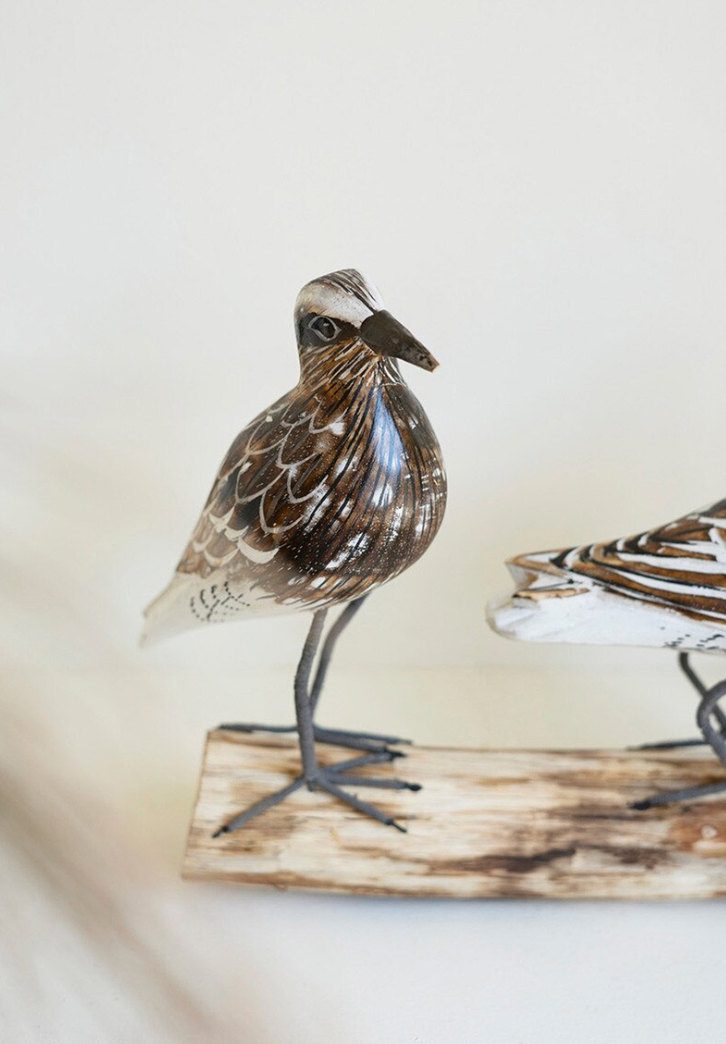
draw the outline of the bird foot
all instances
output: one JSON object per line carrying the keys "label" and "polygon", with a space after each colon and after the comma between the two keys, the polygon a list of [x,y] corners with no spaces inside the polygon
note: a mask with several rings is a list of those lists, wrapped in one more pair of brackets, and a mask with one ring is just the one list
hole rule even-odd
{"label": "bird foot", "polygon": [[342,789],[347,786],[416,791],[421,789],[420,785],[396,778],[386,777],[370,777],[354,775],[349,772],[368,765],[385,763],[393,760],[388,752],[382,751],[354,758],[326,767],[319,766],[314,776],[308,780],[300,776],[287,786],[250,806],[213,834],[214,838],[237,830],[284,800],[305,785],[312,791],[321,790],[338,799],[352,808],[384,825],[393,827],[401,832],[406,832],[406,828],[385,812],[373,805]]}
{"label": "bird foot", "polygon": [[693,801],[726,792],[726,779],[722,783],[708,784],[680,790],[656,794],[642,800],[630,803],[629,808],[636,811],[646,811],[651,808],[684,801]]}
{"label": "bird foot", "polygon": [[638,745],[627,748],[630,750],[665,750],[699,746],[708,745],[708,741],[703,738],[694,738],[690,739],[667,741],[663,741]]}
{"label": "bird foot", "polygon": [[[403,752],[390,749],[395,746],[412,744],[410,740],[398,737],[364,732],[314,726],[313,733],[315,742],[375,753],[385,752],[394,757],[404,756]],[[251,723],[224,723],[217,727],[223,730],[237,731],[245,733],[266,732],[281,734],[298,734],[297,726],[274,726]]]}

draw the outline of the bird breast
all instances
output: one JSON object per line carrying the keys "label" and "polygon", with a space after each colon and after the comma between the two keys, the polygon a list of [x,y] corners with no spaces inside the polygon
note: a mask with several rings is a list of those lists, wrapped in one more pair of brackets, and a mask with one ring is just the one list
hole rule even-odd
{"label": "bird breast", "polygon": [[442,521],[446,499],[446,479],[440,447],[422,407],[408,387],[402,383],[373,382],[351,399],[339,393],[313,393],[300,386],[258,417],[236,439],[225,458],[195,532],[177,569],[203,578],[221,570],[229,579],[284,607],[305,609],[352,600],[394,577],[416,561],[430,545]]}

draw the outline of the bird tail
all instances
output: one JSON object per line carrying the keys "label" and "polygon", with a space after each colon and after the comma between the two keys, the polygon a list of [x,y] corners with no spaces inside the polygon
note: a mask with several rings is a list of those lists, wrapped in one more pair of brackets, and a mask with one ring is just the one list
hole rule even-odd
{"label": "bird tail", "polygon": [[191,603],[199,587],[198,578],[177,573],[158,597],[148,605],[144,611],[144,622],[139,642],[141,647],[146,647],[195,627],[200,623],[191,611]]}
{"label": "bird tail", "polygon": [[533,603],[577,595],[585,592],[587,585],[583,583],[578,583],[576,577],[559,563],[567,552],[558,549],[515,556],[506,561],[506,565],[516,585],[515,596]]}
{"label": "bird tail", "polygon": [[547,551],[533,554],[520,555],[508,560],[506,564],[515,583],[515,590],[500,598],[492,600],[487,607],[488,622],[495,631],[505,637],[531,641],[562,641],[571,640],[568,635],[579,616],[582,596],[590,594],[590,586],[579,581],[556,563],[563,551]]}

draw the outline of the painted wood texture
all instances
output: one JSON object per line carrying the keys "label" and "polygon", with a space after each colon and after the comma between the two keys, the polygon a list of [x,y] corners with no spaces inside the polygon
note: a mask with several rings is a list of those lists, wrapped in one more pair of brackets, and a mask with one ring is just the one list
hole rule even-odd
{"label": "painted wood texture", "polygon": [[506,562],[517,588],[509,596],[490,602],[487,618],[494,630],[507,637],[529,641],[652,646],[689,651],[726,652],[726,498],[649,531],[602,543],[517,555]]}
{"label": "painted wood texture", "polygon": [[[372,775],[397,773],[424,785],[420,793],[375,791],[375,800],[409,828],[405,835],[382,827],[324,795],[302,791],[239,831],[213,840],[212,833],[243,807],[285,784],[298,772],[299,756],[294,741],[267,736],[249,736],[216,730],[208,734],[200,786],[183,869],[184,877],[288,888],[377,895],[467,898],[557,898],[690,899],[726,896],[726,800],[714,799],[639,813],[628,809],[628,803],[657,791],[717,781],[724,775],[711,754],[688,751],[562,751],[474,750],[414,747],[396,766],[376,766],[365,771]],[[345,753],[320,746],[321,762],[341,760]]]}

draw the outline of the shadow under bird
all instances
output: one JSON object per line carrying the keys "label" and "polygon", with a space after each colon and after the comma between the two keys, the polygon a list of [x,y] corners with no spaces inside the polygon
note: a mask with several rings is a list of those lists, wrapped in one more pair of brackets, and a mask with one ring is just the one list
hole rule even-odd
{"label": "shadow under bird", "polygon": [[[337,271],[309,282],[299,293],[294,311],[301,373],[298,385],[255,418],[234,440],[221,466],[195,530],[169,585],[147,609],[143,639],[156,639],[194,627],[262,615],[311,612],[312,620],[295,676],[294,693],[297,725],[289,728],[259,725],[222,725],[240,731],[298,732],[302,773],[286,787],[242,811],[216,834],[238,829],[303,786],[325,792],[382,823],[403,830],[388,814],[343,788],[420,789],[400,779],[355,775],[362,766],[389,762],[402,754],[391,746],[405,741],[392,737],[319,727],[313,719],[336,641],[370,592],[406,570],[426,551],[439,529],[445,509],[447,485],[441,449],[425,412],[401,375],[398,359],[432,372],[438,364],[428,350],[384,308],[379,292],[369,280],[353,269]],[[352,749],[357,755],[331,766],[321,767],[316,757],[316,741]],[[313,668],[329,608],[344,607],[326,636],[314,675]]]}
{"label": "shadow under bird", "polygon": [[[699,696],[697,723],[703,738],[646,745],[646,749],[666,749],[684,746],[709,745],[726,768],[726,713],[718,704],[726,694],[726,680],[708,688],[689,664],[688,652],[726,653],[726,499],[721,501],[649,531],[603,543],[518,555],[506,562],[517,586],[513,594],[488,605],[489,621],[494,630],[506,637],[528,641],[651,646],[679,650],[679,664]],[[659,794],[633,804],[633,808],[639,809],[726,792],[726,781]]]}

